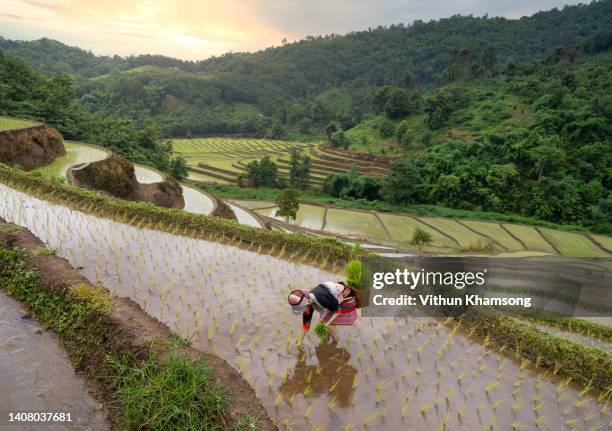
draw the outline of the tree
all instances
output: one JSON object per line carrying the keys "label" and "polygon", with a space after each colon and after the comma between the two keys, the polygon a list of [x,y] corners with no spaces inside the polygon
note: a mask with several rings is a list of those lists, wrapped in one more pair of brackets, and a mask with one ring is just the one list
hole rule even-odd
{"label": "tree", "polygon": [[276,212],[277,216],[285,217],[287,223],[290,219],[295,220],[299,209],[299,193],[296,189],[292,188],[287,188],[280,193],[276,198],[275,202],[279,208]]}
{"label": "tree", "polygon": [[386,116],[391,119],[395,119],[402,118],[416,111],[418,107],[418,97],[412,94],[408,91],[402,88],[393,88],[389,93],[388,97],[384,106],[384,111]]}
{"label": "tree", "polygon": [[486,74],[493,75],[493,76],[497,74],[497,70],[498,60],[496,47],[492,45],[488,45],[484,50],[481,57],[481,64]]}
{"label": "tree", "polygon": [[433,95],[426,99],[425,111],[428,115],[426,119],[426,123],[430,129],[434,130],[442,128],[448,121],[453,112],[465,103],[465,97],[462,90],[459,88],[447,88],[434,93]]}
{"label": "tree", "polygon": [[307,155],[302,155],[296,146],[291,149],[289,180],[290,185],[304,190],[308,185],[310,166],[310,157]]}
{"label": "tree", "polygon": [[277,187],[277,166],[275,162],[270,159],[270,156],[265,156],[259,161],[255,160],[249,163],[246,168],[246,177],[250,180],[254,187],[258,187],[262,186],[269,187]]}
{"label": "tree", "polygon": [[423,247],[431,244],[433,240],[432,235],[428,232],[417,227],[414,232],[411,239],[410,244],[419,248],[419,252],[422,252]]}
{"label": "tree", "polygon": [[332,134],[329,140],[330,147],[331,146],[335,148],[344,148],[344,149],[348,148],[350,142],[343,131],[340,130],[333,133]]}
{"label": "tree", "polygon": [[334,132],[338,131],[338,127],[336,123],[334,122],[332,122],[327,125],[325,131],[327,136],[329,140]]}
{"label": "tree", "polygon": [[382,137],[387,138],[392,136],[395,132],[395,127],[393,123],[387,119],[383,119],[380,123],[378,128],[380,133]]}
{"label": "tree", "polygon": [[187,168],[187,164],[184,158],[180,157],[176,157],[172,159],[170,166],[170,174],[174,177],[179,181],[183,180],[183,179],[187,178],[188,174]]}
{"label": "tree", "polygon": [[382,194],[385,199],[390,202],[399,204],[412,203],[418,202],[422,194],[423,182],[423,176],[421,170],[412,159],[407,158],[401,163],[394,165],[387,174],[383,181],[382,190]]}

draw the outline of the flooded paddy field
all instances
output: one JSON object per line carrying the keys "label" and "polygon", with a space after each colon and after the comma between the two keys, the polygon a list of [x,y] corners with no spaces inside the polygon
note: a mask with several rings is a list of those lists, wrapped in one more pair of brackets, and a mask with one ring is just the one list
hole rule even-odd
{"label": "flooded paddy field", "polygon": [[286,302],[287,293],[293,288],[310,288],[322,281],[336,279],[338,275],[308,266],[222,244],[133,227],[48,203],[0,185],[0,217],[26,227],[65,257],[92,282],[100,282],[116,295],[129,297],[182,336],[192,339],[195,347],[213,351],[236,368],[253,387],[269,413],[283,430],[401,429],[504,430],[536,429],[545,430],[605,430],[612,419],[607,403],[592,392],[583,391],[571,383],[534,367],[531,362],[500,350],[487,340],[477,340],[458,325],[427,318],[362,318],[350,329],[340,328],[340,344],[334,345],[322,344],[310,333],[302,350],[295,343],[301,324],[300,317],[291,313]]}
{"label": "flooded paddy field", "polygon": [[[111,430],[106,421],[106,415],[100,403],[88,392],[84,379],[76,374],[68,357],[54,333],[48,331],[29,316],[23,305],[0,290],[0,412],[3,416],[0,420],[0,429],[20,431],[33,429],[62,430]],[[8,412],[60,412],[71,413],[72,422],[63,424],[28,425],[21,423],[10,424],[5,417]]]}
{"label": "flooded paddy field", "polygon": [[[68,141],[64,143],[66,150],[66,155],[57,158],[50,164],[38,169],[40,171],[48,175],[65,179],[67,170],[71,167],[78,164],[95,162],[107,158],[110,154],[110,152],[98,146],[82,143]],[[185,202],[185,211],[203,214],[211,214],[214,208],[214,203],[211,197],[204,193],[191,187],[181,184],[182,189]],[[147,166],[134,164],[135,174],[138,182],[145,184],[160,182],[164,180],[163,175],[158,171]]]}
{"label": "flooded paddy field", "polygon": [[85,163],[90,163],[106,159],[110,154],[110,152],[100,147],[82,143],[69,141],[65,141],[64,144],[66,150],[66,154],[57,158],[50,164],[37,169],[38,170],[50,176],[65,178],[67,170],[74,165]]}
{"label": "flooded paddy field", "polygon": [[[301,204],[295,221],[289,221],[293,225],[356,238],[405,250],[415,249],[410,243],[413,233],[418,228],[431,234],[432,241],[430,245],[423,247],[425,252],[447,254],[470,253],[499,254],[521,256],[543,254],[586,257],[612,257],[612,238],[602,235],[592,235],[517,224],[438,217],[423,217],[411,214],[366,211],[309,204]],[[258,214],[284,221],[284,218],[275,216],[277,208],[274,202],[239,200],[240,205],[251,209]]]}

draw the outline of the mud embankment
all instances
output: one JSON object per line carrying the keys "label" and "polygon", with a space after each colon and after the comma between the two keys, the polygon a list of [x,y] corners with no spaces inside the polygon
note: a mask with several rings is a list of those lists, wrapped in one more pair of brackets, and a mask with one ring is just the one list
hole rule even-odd
{"label": "mud embankment", "polygon": [[4,131],[0,132],[0,162],[4,163],[11,166],[18,166],[25,170],[31,170],[49,164],[57,157],[66,154],[61,134],[53,127],[46,125],[41,125],[23,129]]}
{"label": "mud embankment", "polygon": [[[79,369],[91,385],[98,399],[108,407],[109,418],[116,428],[120,429],[121,417],[116,408],[116,399],[113,387],[105,377],[111,375],[106,358],[130,352],[140,358],[145,358],[154,351],[164,354],[169,354],[167,348],[175,343],[174,336],[166,326],[146,313],[135,303],[127,298],[112,297],[112,305],[110,310],[94,319],[88,319],[87,324],[96,325],[89,329],[98,333],[102,330],[105,334],[103,343],[94,343],[84,336],[82,345],[64,343],[70,356],[79,358]],[[82,290],[93,291],[97,289],[65,259],[58,256],[35,253],[45,245],[28,230],[4,222],[0,217],[0,241],[4,247],[25,249],[29,254],[32,268],[39,274],[41,287],[55,292],[65,292],[78,286]],[[231,398],[224,414],[228,427],[248,415],[259,417],[258,429],[265,431],[277,429],[266,413],[253,388],[243,379],[241,375],[224,360],[213,354],[205,353],[184,345],[172,351],[177,354],[192,357],[203,357],[213,369],[217,383],[227,391]]]}
{"label": "mud embankment", "polygon": [[223,218],[231,220],[237,221],[236,215],[232,209],[224,202],[218,198],[216,199],[217,204],[212,214],[212,215]]}
{"label": "mud embankment", "polygon": [[185,205],[182,189],[179,183],[171,177],[167,177],[165,181],[156,183],[144,184],[138,182],[133,163],[114,154],[108,158],[95,162],[78,165],[74,166],[67,171],[67,179],[73,185],[98,190],[119,198],[136,201],[149,202],[162,207],[183,209]]}

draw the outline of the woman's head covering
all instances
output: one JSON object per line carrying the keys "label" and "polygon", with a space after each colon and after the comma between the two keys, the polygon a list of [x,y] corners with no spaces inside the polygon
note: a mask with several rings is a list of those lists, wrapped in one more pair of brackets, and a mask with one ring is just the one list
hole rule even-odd
{"label": "woman's head covering", "polygon": [[293,314],[302,314],[308,305],[308,300],[304,292],[300,290],[294,290],[289,294],[288,298],[288,302],[291,306]]}

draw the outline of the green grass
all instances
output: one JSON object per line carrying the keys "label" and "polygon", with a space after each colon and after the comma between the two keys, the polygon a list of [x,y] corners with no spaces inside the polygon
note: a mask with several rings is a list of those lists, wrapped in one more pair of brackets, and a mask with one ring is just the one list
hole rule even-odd
{"label": "green grass", "polygon": [[[401,150],[396,141],[395,136],[385,137],[381,136],[378,128],[380,123],[385,120],[383,116],[377,116],[363,122],[346,132],[346,136],[351,141],[350,148],[351,151],[367,152],[377,155],[382,155],[401,154]],[[397,120],[393,124],[398,125]]]}
{"label": "green grass", "polygon": [[226,429],[223,417],[224,410],[230,401],[228,393],[219,385],[214,382],[214,371],[203,358],[189,358],[185,356],[169,356],[162,358],[151,354],[146,361],[136,361],[132,358],[111,359],[111,364],[116,374],[113,378],[116,391],[117,403],[121,406],[124,429],[131,430],[149,429],[156,430],[183,430],[187,431],[199,429],[214,430]]}
{"label": "green grass", "polygon": [[20,129],[31,127],[40,124],[34,121],[25,119],[21,119],[6,117],[0,117],[0,132],[9,130]]}

